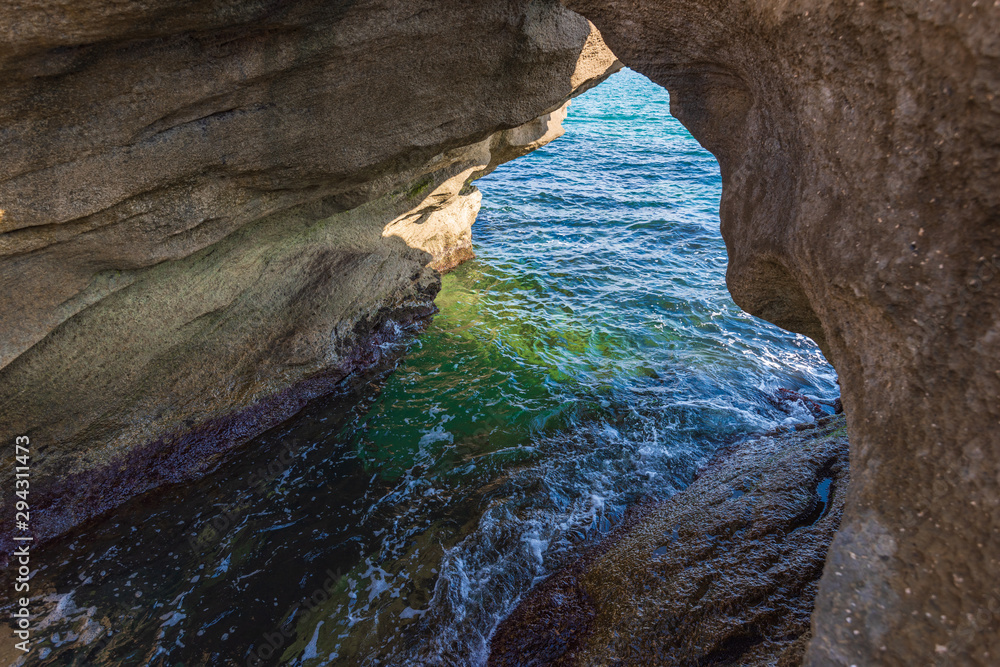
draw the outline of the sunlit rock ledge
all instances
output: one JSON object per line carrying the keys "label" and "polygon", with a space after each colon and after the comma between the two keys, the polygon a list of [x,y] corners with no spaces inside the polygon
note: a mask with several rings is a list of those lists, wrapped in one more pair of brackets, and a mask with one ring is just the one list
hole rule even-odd
{"label": "sunlit rock ledge", "polygon": [[212,468],[221,453],[298,411],[308,399],[333,389],[346,374],[377,359],[385,342],[430,316],[442,272],[471,257],[470,228],[481,202],[472,180],[560,135],[567,101],[621,67],[588,21],[552,2],[513,2],[498,6],[459,2],[329,3],[318,0],[203,4],[157,0],[140,3],[85,3],[70,14],[64,3],[39,0],[1,16],[0,217],[0,405],[3,440],[28,434],[33,446],[33,527],[37,540],[51,537],[150,488],[187,479]]}

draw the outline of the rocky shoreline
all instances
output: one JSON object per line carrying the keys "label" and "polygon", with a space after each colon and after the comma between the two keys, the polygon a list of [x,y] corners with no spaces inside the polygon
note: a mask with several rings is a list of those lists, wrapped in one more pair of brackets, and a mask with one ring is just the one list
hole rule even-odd
{"label": "rocky shoreline", "polygon": [[783,666],[801,665],[810,632],[810,616],[827,552],[841,519],[849,478],[848,445],[844,415],[786,428],[721,449],[688,488],[665,501],[647,503],[633,510],[605,540],[534,588],[499,627],[491,640],[491,667],[623,664]]}

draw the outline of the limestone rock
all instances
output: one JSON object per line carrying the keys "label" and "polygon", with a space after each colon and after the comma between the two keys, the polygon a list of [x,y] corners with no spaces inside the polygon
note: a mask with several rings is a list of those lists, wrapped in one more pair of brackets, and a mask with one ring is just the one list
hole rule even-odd
{"label": "limestone rock", "polygon": [[815,339],[839,373],[850,433],[852,480],[843,522],[830,554],[817,602],[809,665],[996,665],[1000,657],[1000,403],[1000,9],[996,3],[976,1],[736,0],[566,0],[566,5],[593,20],[614,52],[628,65],[670,89],[672,111],[719,160],[723,177],[722,230],[729,254],[728,285],[737,303],[752,313]]}
{"label": "limestone rock", "polygon": [[[38,539],[48,538],[146,489],[198,475],[216,464],[220,453],[279,421],[380,353],[382,344],[429,317],[442,271],[471,256],[469,229],[480,202],[471,180],[557,136],[566,101],[621,67],[588,22],[552,0],[491,3],[435,2],[222,1],[150,0],[129,3],[34,0],[0,16],[0,77],[4,91],[0,114],[0,406],[3,442],[28,434],[33,446],[33,525]],[[0,478],[11,489],[9,466]]]}

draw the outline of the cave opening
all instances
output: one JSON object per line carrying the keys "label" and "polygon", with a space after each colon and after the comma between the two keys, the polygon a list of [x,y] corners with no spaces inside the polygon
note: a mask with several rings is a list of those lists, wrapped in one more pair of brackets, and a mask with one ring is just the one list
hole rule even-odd
{"label": "cave opening", "polygon": [[[750,316],[734,305],[725,287],[726,254],[717,219],[721,182],[717,163],[670,114],[667,91],[626,69],[573,101],[562,138],[478,180],[484,203],[473,231],[477,256],[444,276],[437,314],[426,330],[397,344],[380,364],[353,377],[347,387],[258,438],[225,471],[158,495],[154,504],[138,498],[124,505],[114,520],[75,534],[59,547],[75,555],[56,571],[106,583],[86,586],[63,582],[62,632],[96,632],[95,609],[127,631],[92,644],[92,664],[119,664],[136,637],[177,659],[199,660],[182,636],[195,627],[199,645],[216,647],[217,657],[263,665],[299,660],[333,663],[440,661],[485,663],[491,633],[530,586],[611,531],[637,503],[681,490],[717,449],[751,433],[817,418],[801,400],[781,400],[778,389],[804,394],[826,407],[837,394],[834,374],[812,342]],[[188,595],[204,600],[194,609],[182,603]]]}

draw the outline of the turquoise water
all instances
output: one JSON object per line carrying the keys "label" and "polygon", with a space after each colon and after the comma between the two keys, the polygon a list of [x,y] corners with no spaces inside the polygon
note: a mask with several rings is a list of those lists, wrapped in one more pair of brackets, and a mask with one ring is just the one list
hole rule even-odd
{"label": "turquoise water", "polygon": [[473,232],[478,257],[445,277],[437,315],[427,331],[408,338],[400,360],[357,377],[345,393],[317,402],[293,420],[259,439],[221,474],[128,506],[112,523],[88,529],[50,550],[36,585],[48,588],[50,613],[35,664],[338,665],[481,664],[490,632],[529,587],[613,526],[628,506],[645,497],[666,497],[689,482],[695,470],[721,443],[786,422],[812,419],[804,408],[772,400],[782,386],[828,400],[837,395],[834,373],[811,343],[747,315],[734,305],[724,287],[726,260],[717,213],[721,185],[717,164],[669,114],[667,92],[626,70],[573,102],[563,138],[479,181],[485,204]]}

